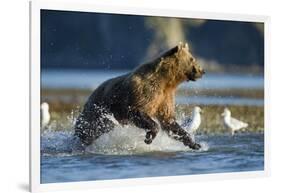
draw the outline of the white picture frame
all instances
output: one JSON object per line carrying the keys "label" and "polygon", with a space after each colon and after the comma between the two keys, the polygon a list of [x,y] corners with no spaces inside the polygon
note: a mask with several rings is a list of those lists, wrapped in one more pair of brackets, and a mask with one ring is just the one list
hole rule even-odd
{"label": "white picture frame", "polygon": [[[270,175],[270,133],[269,129],[270,117],[269,113],[270,103],[269,95],[270,77],[270,60],[269,56],[270,30],[270,18],[266,16],[247,15],[219,13],[194,12],[182,10],[141,9],[136,7],[127,7],[107,6],[78,1],[56,1],[34,1],[30,2],[30,147],[30,192],[38,192],[60,190],[69,190],[87,188],[118,187],[125,186],[144,185],[164,183],[180,183],[192,181],[220,180],[227,179],[235,179],[260,177],[264,177]],[[265,27],[264,35],[265,47],[265,51],[264,55],[265,59],[265,88],[265,128],[264,135],[265,139],[264,162],[264,171],[230,173],[208,174],[185,176],[155,177],[117,180],[95,181],[90,181],[48,184],[40,184],[40,98],[40,9],[88,12],[105,13],[127,14],[138,15],[161,16],[175,17],[193,18],[238,21],[259,22],[263,22]]]}

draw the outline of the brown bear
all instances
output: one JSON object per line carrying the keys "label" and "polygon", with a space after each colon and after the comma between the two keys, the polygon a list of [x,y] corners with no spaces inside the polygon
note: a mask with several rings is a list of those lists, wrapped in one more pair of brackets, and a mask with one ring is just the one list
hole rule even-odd
{"label": "brown bear", "polygon": [[177,140],[181,141],[185,145],[193,149],[200,149],[200,144],[195,143],[188,133],[176,122],[175,115],[175,94],[177,86],[184,81],[194,81],[201,77],[205,72],[196,62],[196,61],[189,51],[187,44],[178,43],[180,44],[167,51],[154,60],[150,62],[141,65],[131,72],[127,74],[114,78],[108,80],[103,83],[93,92],[84,106],[83,110],[77,119],[75,126],[75,135],[79,137],[83,145],[89,145],[97,138],[113,129],[115,125],[109,115],[111,115],[121,124],[132,124],[146,131],[145,143],[150,144],[161,127],[167,134]]}

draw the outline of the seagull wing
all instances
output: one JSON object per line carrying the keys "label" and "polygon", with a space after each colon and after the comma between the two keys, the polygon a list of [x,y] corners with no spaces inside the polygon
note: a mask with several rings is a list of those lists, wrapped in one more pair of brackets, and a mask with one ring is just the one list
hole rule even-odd
{"label": "seagull wing", "polygon": [[248,124],[234,118],[231,118],[230,123],[232,127],[234,130],[238,130],[242,128],[244,128],[248,126]]}

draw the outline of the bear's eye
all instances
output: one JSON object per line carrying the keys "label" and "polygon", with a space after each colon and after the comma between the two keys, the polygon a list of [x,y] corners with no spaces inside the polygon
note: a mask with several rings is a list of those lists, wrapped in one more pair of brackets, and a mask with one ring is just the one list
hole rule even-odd
{"label": "bear's eye", "polygon": [[195,60],[192,56],[190,59],[190,62],[194,62]]}

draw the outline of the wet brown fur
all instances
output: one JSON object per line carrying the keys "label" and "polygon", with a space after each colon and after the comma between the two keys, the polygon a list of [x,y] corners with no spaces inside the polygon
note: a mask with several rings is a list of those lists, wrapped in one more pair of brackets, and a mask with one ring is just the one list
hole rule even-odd
{"label": "wet brown fur", "polygon": [[[175,94],[177,86],[181,83],[187,80],[186,74],[192,70],[192,65],[196,65],[198,67],[198,71],[203,71],[193,60],[193,63],[186,65],[182,65],[182,63],[187,63],[189,59],[193,57],[186,48],[180,48],[177,46],[170,51],[164,54],[152,62],[142,65],[134,70],[129,81],[133,82],[133,91],[135,98],[133,106],[135,108],[142,108],[149,116],[167,120],[174,118],[175,114]],[[179,61],[184,60],[183,62]]]}
{"label": "wet brown fur", "polygon": [[[178,136],[182,129],[175,123],[175,92],[178,85],[185,81],[194,81],[202,76],[205,73],[197,63],[189,51],[187,45],[180,44],[169,50],[151,62],[141,65],[130,73],[108,80],[99,86],[92,94],[86,103],[82,112],[76,122],[76,133],[82,140],[87,145],[104,133],[112,130],[104,128],[100,122],[103,113],[112,114],[117,121],[122,124],[132,123],[139,127],[144,128],[147,132],[147,138],[153,138],[148,143],[151,143],[153,139],[156,135],[159,129],[153,119],[158,119],[162,129],[170,130],[173,123],[177,129],[175,132]],[[111,121],[105,117],[101,122],[110,123]],[[183,133],[181,137],[188,134]],[[100,108],[103,109],[101,114]],[[112,127],[112,124],[108,124]],[[101,127],[101,129],[96,128]]]}

